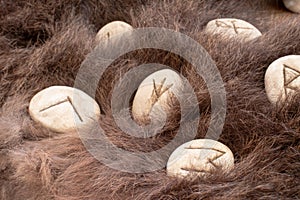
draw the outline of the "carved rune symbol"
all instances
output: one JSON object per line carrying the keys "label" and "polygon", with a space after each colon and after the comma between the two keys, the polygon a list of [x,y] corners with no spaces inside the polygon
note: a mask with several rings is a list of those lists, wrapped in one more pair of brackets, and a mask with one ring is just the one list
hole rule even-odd
{"label": "carved rune symbol", "polygon": [[288,92],[287,89],[295,90],[299,89],[294,85],[293,86],[293,82],[300,77],[300,71],[297,70],[285,64],[283,64],[284,68],[283,66],[284,83],[285,94],[287,97]]}
{"label": "carved rune symbol", "polygon": [[81,122],[83,122],[83,120],[81,116],[79,114],[77,110],[73,104],[71,99],[68,95],[67,98],[64,100],[58,102],[52,105],[47,107],[40,110],[40,112],[43,112],[51,108],[67,102],[69,102],[73,109],[76,114],[77,115]]}
{"label": "carved rune symbol", "polygon": [[173,86],[173,84],[172,84],[165,86],[164,86],[166,79],[165,77],[161,82],[160,84],[156,84],[154,78],[153,81],[153,86],[154,88],[152,92],[150,100],[151,104],[151,108],[159,99],[159,98]]}
{"label": "carved rune symbol", "polygon": [[[210,163],[213,167],[218,168],[218,165],[215,164],[214,161],[223,156],[226,152],[213,148],[206,148],[202,147],[198,148],[194,147],[187,147],[184,149],[197,150],[202,150],[200,149],[207,150],[212,150],[218,153],[213,157],[207,157],[206,159],[206,163]],[[203,170],[196,169],[188,167],[182,167],[181,170],[196,172],[202,172],[207,173],[207,171]]]}
{"label": "carved rune symbol", "polygon": [[245,27],[240,27],[235,24],[236,21],[230,21],[231,24],[227,24],[227,23],[222,21],[216,20],[216,26],[219,27],[231,29],[231,28],[234,29],[234,30],[236,34],[240,33],[238,31],[238,29],[246,29],[250,30],[253,28]]}

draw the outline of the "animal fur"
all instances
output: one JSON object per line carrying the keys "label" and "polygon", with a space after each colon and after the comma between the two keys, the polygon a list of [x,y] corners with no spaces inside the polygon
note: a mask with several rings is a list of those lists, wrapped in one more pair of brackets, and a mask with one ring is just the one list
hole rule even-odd
{"label": "animal fur", "polygon": [[[279,57],[292,54],[300,54],[300,15],[294,14],[285,9],[280,0],[163,0],[84,0],[60,0],[46,1],[24,0],[5,0],[0,3],[0,175],[0,200],[46,199],[73,200],[82,199],[246,199],[300,199],[300,120],[299,97],[295,97],[293,103],[283,107],[271,105],[266,96],[264,88],[264,74],[269,64]],[[227,112],[225,126],[219,140],[231,149],[235,157],[235,168],[229,173],[217,172],[206,179],[196,177],[192,180],[181,180],[167,176],[165,168],[152,173],[135,174],[127,173],[111,169],[95,159],[85,148],[76,133],[56,133],[48,130],[33,121],[28,114],[29,101],[39,91],[52,85],[60,85],[73,86],[76,75],[82,62],[95,47],[94,38],[98,30],[107,23],[114,20],[123,20],[135,27],[164,27],[187,34],[202,45],[209,53],[219,69],[225,84],[227,99]],[[108,138],[116,145],[130,151],[152,151],[161,147],[172,139],[178,128],[178,108],[168,124],[156,137],[144,140],[132,138],[126,135],[115,125],[110,106],[112,89],[119,78],[129,70],[143,63],[155,62],[165,64],[181,72],[190,82],[197,94],[201,116],[197,138],[204,138],[210,119],[210,98],[204,82],[187,62],[175,55],[154,49],[131,52],[116,60],[105,73],[97,90],[96,99],[102,110],[102,115],[99,122],[106,131]],[[244,44],[234,40],[224,40],[219,37],[205,34],[203,30],[207,22],[218,17],[233,17],[243,19],[255,25],[263,34],[260,38]]]}

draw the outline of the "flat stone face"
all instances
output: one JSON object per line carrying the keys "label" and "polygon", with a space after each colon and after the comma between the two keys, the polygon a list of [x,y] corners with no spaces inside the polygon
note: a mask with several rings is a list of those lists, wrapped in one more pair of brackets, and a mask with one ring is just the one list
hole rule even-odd
{"label": "flat stone face", "polygon": [[98,105],[95,100],[83,92],[77,89],[69,87],[63,86],[53,86],[43,90],[38,93],[31,99],[29,107],[29,113],[33,120],[41,124],[45,127],[53,131],[58,132],[66,132],[75,131],[80,128],[84,128],[89,126],[96,122],[100,115],[100,109]]}
{"label": "flat stone face", "polygon": [[295,94],[299,92],[300,86],[300,55],[290,55],[278,59],[271,64],[268,68],[265,75],[265,88],[267,96],[271,103],[276,104],[278,103],[281,104],[285,102]]}
{"label": "flat stone face", "polygon": [[128,31],[132,31],[133,29],[133,27],[127,23],[120,21],[114,21],[109,23],[100,29],[97,34],[95,40],[97,43],[102,42],[107,42],[111,40],[111,38],[119,34],[122,34]]}
{"label": "flat stone face", "polygon": [[168,69],[164,69],[156,72],[148,76],[140,85],[137,91],[133,101],[132,110],[132,115],[135,120],[140,123],[145,124],[151,121],[151,119],[155,120],[159,120],[163,116],[162,112],[168,113],[171,109],[168,105],[170,102],[172,97],[174,97],[174,94],[178,94],[182,85],[182,80],[179,74],[172,70]]}
{"label": "flat stone face", "polygon": [[261,36],[262,35],[260,31],[255,27],[251,24],[245,21],[239,19],[229,18],[223,18],[219,19],[216,19],[209,22],[206,27],[205,31],[210,34],[219,34],[225,38],[233,38],[238,39],[244,41],[249,41]]}
{"label": "flat stone face", "polygon": [[283,0],[283,2],[286,8],[293,12],[298,13],[300,13],[300,0]]}
{"label": "flat stone face", "polygon": [[229,148],[223,144],[214,140],[206,139],[198,139],[186,143],[178,147],[171,155],[168,161],[167,166],[167,171],[168,175],[181,178],[188,176],[204,176],[208,173],[215,169],[227,171],[233,168],[234,164],[234,158],[233,154]]}

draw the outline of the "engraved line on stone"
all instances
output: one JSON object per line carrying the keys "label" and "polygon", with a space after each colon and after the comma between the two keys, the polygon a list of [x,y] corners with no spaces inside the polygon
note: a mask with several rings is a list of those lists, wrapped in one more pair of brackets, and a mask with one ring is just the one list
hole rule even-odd
{"label": "engraved line on stone", "polygon": [[169,90],[173,85],[174,84],[167,85],[165,88],[164,86],[166,79],[165,77],[157,87],[157,83],[156,85],[154,78],[153,81],[153,86],[154,88],[152,92],[151,99],[152,104],[151,105],[153,106],[163,94]]}
{"label": "engraved line on stone", "polygon": [[238,34],[238,29],[245,29],[252,30],[252,28],[244,27],[242,27],[236,26],[235,21],[230,21],[232,25],[232,26],[229,25],[224,22],[216,20],[216,23],[217,27],[228,28],[233,28],[236,34]]}
{"label": "engraved line on stone", "polygon": [[226,153],[222,151],[217,151],[221,154],[217,155],[211,159],[208,159],[209,163],[211,163],[215,168],[219,167],[212,161],[214,161],[221,157]]}
{"label": "engraved line on stone", "polygon": [[220,167],[213,162],[215,159],[208,159],[208,163],[210,163],[214,168],[218,168]]}
{"label": "engraved line on stone", "polygon": [[150,113],[152,109],[156,102],[158,102],[159,98],[167,91],[173,86],[173,84],[167,85],[165,88],[164,86],[166,79],[165,77],[158,86],[153,78],[153,88],[152,93],[150,99],[147,100],[148,105],[150,105],[148,109],[146,111],[145,116],[148,116]]}
{"label": "engraved line on stone", "polygon": [[217,27],[229,28],[233,28],[231,26],[222,21],[216,20],[216,23]]}
{"label": "engraved line on stone", "polygon": [[[283,64],[284,68],[283,67],[284,83],[285,94],[287,98],[288,93],[287,89],[295,90],[295,92],[298,88],[290,86],[288,85],[290,84],[295,80],[300,77],[300,71],[292,68],[292,67],[289,66],[285,64]],[[289,69],[296,72],[297,73],[299,74],[297,75],[291,79],[292,80],[287,81],[287,76],[286,69]]]}
{"label": "engraved line on stone", "polygon": [[200,173],[210,173],[208,171],[195,169],[187,167],[182,167],[179,169],[186,171]]}
{"label": "engraved line on stone", "polygon": [[56,106],[69,101],[67,100],[69,99],[65,99],[65,100],[60,101],[52,105],[40,110],[39,112],[42,112]]}
{"label": "engraved line on stone", "polygon": [[286,77],[286,73],[285,69],[286,65],[284,63],[283,71],[284,85],[285,98],[286,96],[287,98],[288,91],[287,93],[286,82],[287,82]]}
{"label": "engraved line on stone", "polygon": [[70,97],[68,95],[67,98],[64,100],[58,102],[52,105],[40,110],[39,112],[44,112],[44,111],[56,106],[57,106],[64,103],[69,102],[71,105],[73,109],[79,118],[82,123],[83,121],[77,110],[73,104]]}
{"label": "engraved line on stone", "polygon": [[227,152],[222,151],[218,149],[213,148],[209,148],[199,147],[200,148],[194,147],[185,147],[185,149],[197,150],[198,149],[211,150],[217,151],[217,152],[225,154]]}
{"label": "engraved line on stone", "polygon": [[295,71],[300,74],[300,71],[289,66],[285,64],[283,64],[285,68],[291,69],[291,70]]}
{"label": "engraved line on stone", "polygon": [[[283,63],[284,67],[284,72],[285,78],[284,76],[285,80],[285,86],[287,86],[295,80],[300,76],[300,72],[299,71],[292,68],[284,64]],[[286,78],[286,74],[285,69],[287,68],[298,73],[299,74],[294,77],[289,81],[288,82]]]}
{"label": "engraved line on stone", "polygon": [[162,88],[164,83],[165,83],[166,79],[167,78],[164,78],[159,86],[157,87],[155,83],[155,81],[153,78],[154,89],[155,95],[157,99],[161,96],[160,92]]}
{"label": "engraved line on stone", "polygon": [[238,31],[236,26],[234,22],[230,22],[233,24],[233,28],[236,34],[238,34]]}
{"label": "engraved line on stone", "polygon": [[300,89],[294,86],[288,86],[285,88],[290,89],[296,91],[298,91]]}
{"label": "engraved line on stone", "polygon": [[217,155],[211,159],[210,160],[209,158],[207,163],[211,163],[215,168],[219,167],[214,163],[212,162],[223,156],[226,152],[213,148],[203,148],[199,147],[201,148],[186,147],[185,148],[185,149],[194,150],[201,149],[208,150],[212,150],[220,153],[221,154]]}
{"label": "engraved line on stone", "polygon": [[[165,82],[166,80],[166,78],[164,78],[164,79],[161,83],[160,93],[161,93],[160,96],[169,90],[173,85],[173,84],[168,85],[165,87],[163,87]],[[161,91],[162,88],[164,89],[162,90]]]}
{"label": "engraved line on stone", "polygon": [[288,85],[290,84],[294,81],[300,77],[300,75],[298,75],[298,76],[293,78],[288,82],[285,83],[286,88],[287,87],[291,87]]}
{"label": "engraved line on stone", "polygon": [[252,28],[246,27],[242,27],[236,26],[235,21],[231,21],[232,24],[234,29],[235,29],[236,34],[238,34],[238,29],[245,29],[252,30]]}
{"label": "engraved line on stone", "polygon": [[71,99],[68,95],[67,98],[71,105],[73,109],[79,118],[82,123],[83,121],[83,120],[79,114],[79,113],[73,104]]}

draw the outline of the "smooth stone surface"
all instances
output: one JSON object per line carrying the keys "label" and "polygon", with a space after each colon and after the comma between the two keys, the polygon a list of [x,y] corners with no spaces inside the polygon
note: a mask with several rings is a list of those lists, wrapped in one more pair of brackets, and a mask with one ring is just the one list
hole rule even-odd
{"label": "smooth stone surface", "polygon": [[134,98],[132,108],[132,115],[135,120],[141,124],[147,124],[151,121],[156,121],[163,120],[167,115],[172,108],[168,105],[170,105],[171,98],[175,97],[176,99],[176,94],[180,94],[180,91],[183,85],[182,79],[178,73],[172,70],[168,69],[163,69],[151,74],[147,78],[143,80],[138,89]]}
{"label": "smooth stone surface", "polygon": [[299,92],[300,86],[300,55],[291,55],[283,57],[278,59],[271,63],[266,72],[265,77],[265,88],[267,96],[271,103],[276,104],[278,103],[281,104],[286,101],[291,97],[297,92]]}
{"label": "smooth stone surface", "polygon": [[298,13],[300,13],[300,0],[283,0],[283,2],[286,8],[293,12]]}
{"label": "smooth stone surface", "polygon": [[133,29],[133,27],[127,23],[122,21],[114,21],[107,24],[99,30],[96,36],[95,40],[97,43],[102,42],[107,42],[111,40],[111,38],[119,34],[122,34],[128,31],[132,31]]}
{"label": "smooth stone surface", "polygon": [[206,32],[210,34],[219,34],[225,37],[226,38],[233,38],[238,39],[244,41],[249,41],[261,36],[262,34],[256,27],[249,23],[245,21],[239,19],[231,18],[220,18],[222,19],[217,19],[210,21],[207,25],[205,29]]}
{"label": "smooth stone surface", "polygon": [[97,121],[100,115],[100,109],[96,101],[85,93],[80,90],[71,87],[63,86],[52,86],[43,90],[38,93],[31,99],[29,107],[29,113],[33,120],[41,124],[45,127],[53,131],[58,132],[66,132],[75,131],[81,128],[86,128]]}
{"label": "smooth stone surface", "polygon": [[173,152],[169,158],[167,165],[167,174],[174,177],[183,178],[187,176],[204,176],[216,169],[219,170],[227,171],[231,170],[234,166],[234,158],[233,154],[229,148],[223,144],[217,141],[208,139],[199,139],[197,140],[193,140],[184,144],[180,146]]}

